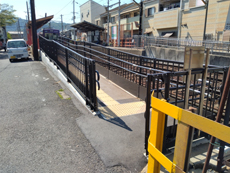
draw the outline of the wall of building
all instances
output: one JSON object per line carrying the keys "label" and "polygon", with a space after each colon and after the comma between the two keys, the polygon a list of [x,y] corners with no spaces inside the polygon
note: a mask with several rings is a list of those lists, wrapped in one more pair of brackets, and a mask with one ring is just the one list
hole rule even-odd
{"label": "wall of building", "polygon": [[[101,5],[91,0],[88,1],[82,5],[80,7],[80,15],[81,21],[85,20],[85,21],[96,24],[95,21],[95,20],[100,14],[105,12],[105,8]],[[83,13],[83,18],[82,16]]]}
{"label": "wall of building", "polygon": [[[181,38],[190,38],[200,40],[204,39],[203,38],[204,26],[205,18],[205,14],[206,10],[204,4],[203,6],[193,7],[189,7],[189,2],[188,0],[184,0],[183,3],[182,20],[181,34]],[[206,34],[212,34],[214,38],[219,38],[219,41],[222,41],[222,32],[224,31],[225,23],[226,25],[227,16],[229,9],[229,0],[223,1],[216,0],[213,0],[209,1],[209,6],[208,10],[207,23]],[[218,37],[218,31],[221,36]],[[188,26],[183,26],[186,25]]]}
{"label": "wall of building", "polygon": [[[230,1],[226,1],[212,0],[209,4],[208,15],[207,24],[207,28],[206,33],[209,34],[213,34],[214,37],[218,31],[224,31],[226,22],[227,20],[227,15],[229,11],[229,7]],[[221,40],[222,42],[222,37]]]}
{"label": "wall of building", "polygon": [[200,40],[203,39],[204,24],[205,18],[205,10],[204,6],[200,6],[200,7],[191,8],[183,11],[182,14],[182,19],[181,26],[182,24],[181,31],[181,38],[185,38],[192,39]]}
{"label": "wall of building", "polygon": [[[165,11],[159,11],[159,0],[154,0],[156,1],[151,1],[144,3],[143,25],[143,33],[150,32],[150,36],[161,36],[161,32],[168,31],[178,31],[174,29],[178,27],[178,18],[179,8],[177,8]],[[153,7],[155,8],[155,12],[154,15],[146,17],[147,10]]]}
{"label": "wall of building", "polygon": [[90,15],[91,19],[91,23],[97,24],[95,23],[95,19],[97,18],[97,16],[105,12],[106,10],[104,9],[106,8],[101,5],[93,1],[91,1],[91,14]]}
{"label": "wall of building", "polygon": [[154,19],[153,23],[154,29],[160,29],[173,28],[178,26],[178,8],[174,8],[176,9],[171,9],[166,11],[162,11],[157,13],[154,15]]}
{"label": "wall of building", "polygon": [[157,0],[153,1],[147,2],[143,4],[143,19],[142,17],[143,23],[142,27],[143,29],[143,33],[148,32],[150,32],[151,30],[152,34],[152,35],[157,36],[158,36],[158,33],[156,29],[154,29],[154,16],[155,15],[146,17],[145,14],[146,13],[145,10],[147,10],[149,8],[155,7],[155,13],[158,13],[159,11],[159,0]]}
{"label": "wall of building", "polygon": [[[167,31],[173,30],[173,31],[177,28],[181,21],[178,21],[180,12],[180,8],[173,9],[159,12],[159,0],[153,0],[144,3],[143,26],[143,33],[150,32],[150,36],[152,35],[156,36],[160,36],[163,30],[169,30]],[[181,32],[179,33],[181,38],[187,38],[199,40],[203,39],[204,28],[205,16],[206,11],[205,6],[201,0],[182,0],[182,7]],[[230,0],[210,0],[209,5],[207,21],[206,34],[211,34],[215,40],[218,38],[221,42],[223,39],[223,34],[226,23],[229,11],[230,5],[229,7]],[[155,14],[151,16],[145,17],[146,10],[151,7],[155,7]]]}
{"label": "wall of building", "polygon": [[88,22],[91,22],[91,18],[90,15],[91,17],[91,13],[89,14],[90,16],[87,17],[88,11],[92,8],[90,7],[91,5],[91,1],[90,0],[84,3],[84,4],[80,6],[80,21],[84,21],[84,20]]}
{"label": "wall of building", "polygon": [[97,20],[98,22],[98,26],[102,26],[102,22],[100,16],[96,17],[95,18],[95,25]]}

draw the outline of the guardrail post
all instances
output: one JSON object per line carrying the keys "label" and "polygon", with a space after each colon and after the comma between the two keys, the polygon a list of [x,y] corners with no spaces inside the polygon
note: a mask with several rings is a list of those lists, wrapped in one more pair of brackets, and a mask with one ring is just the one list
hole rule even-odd
{"label": "guardrail post", "polygon": [[213,54],[214,44],[212,42],[212,49],[211,53]]}
{"label": "guardrail post", "polygon": [[89,93],[90,105],[91,109],[95,110],[96,112],[97,108],[97,104],[96,99],[97,99],[95,94],[96,90],[96,86],[95,73],[95,63],[92,63],[95,61],[90,61],[89,66],[89,72],[90,88]]}
{"label": "guardrail post", "polygon": [[69,58],[68,51],[65,47],[66,62],[66,72],[67,78],[67,82],[70,82],[70,78],[69,67],[68,56]]}
{"label": "guardrail post", "polygon": [[96,84],[95,71],[96,73],[95,66],[95,61],[92,61],[92,75],[91,73],[92,77],[93,87],[92,93],[93,91],[93,107],[94,111],[97,111],[98,109],[97,99],[96,88]]}
{"label": "guardrail post", "polygon": [[90,59],[92,59],[91,48],[91,44],[89,44],[90,50]]}
{"label": "guardrail post", "polygon": [[[170,83],[170,73],[166,73],[168,74],[165,74],[165,76],[163,76],[165,83],[165,93],[164,98],[168,103],[169,99]],[[167,125],[168,115],[165,115],[165,124],[164,129],[165,127],[164,131],[164,135],[163,146],[163,151],[164,153],[167,149],[165,148],[167,148],[166,143],[166,138],[167,132],[166,134]]]}
{"label": "guardrail post", "polygon": [[[147,90],[146,90],[147,92],[145,102],[146,100],[146,110],[144,115],[145,117],[145,144],[146,156],[148,155],[148,140],[150,133],[150,112],[151,96],[151,82],[152,76],[150,75],[148,75],[147,79],[146,83],[147,81]],[[154,82],[155,84],[155,81]]]}
{"label": "guardrail post", "polygon": [[89,104],[88,100],[89,98],[88,83],[88,67],[89,65],[87,60],[85,57],[84,61],[85,65],[84,63],[85,67],[85,90],[86,104],[87,106]]}
{"label": "guardrail post", "polygon": [[110,49],[108,47],[108,56],[109,54],[108,59],[109,63],[108,64],[108,70],[110,70]]}
{"label": "guardrail post", "polygon": [[[138,93],[138,97],[140,97],[140,89],[142,77],[141,75],[142,73],[142,68],[140,67],[139,72],[140,76],[139,74],[139,80]],[[139,56],[140,62],[140,66],[143,66],[142,65],[143,57]]]}
{"label": "guardrail post", "polygon": [[[221,172],[221,168],[223,165],[224,150],[226,143],[227,142],[225,142],[221,140],[220,141],[220,145],[219,152],[217,160],[217,167],[216,171],[219,172]],[[226,112],[224,118],[224,125],[228,126],[229,122],[230,110],[230,93],[229,91],[228,97],[226,109]]]}
{"label": "guardrail post", "polygon": [[85,40],[84,43],[84,57],[86,57],[85,46]]}
{"label": "guardrail post", "polygon": [[59,67],[60,62],[59,64],[58,57],[55,57],[53,52],[52,54],[52,50],[54,47],[54,42],[51,43],[51,49],[50,47],[48,56],[52,58],[51,59],[55,62],[54,63],[57,67],[57,69],[61,69]]}
{"label": "guardrail post", "polygon": [[[140,66],[142,66],[143,57],[140,56]],[[141,85],[141,78],[143,77],[139,76],[139,85]],[[142,68],[140,68],[139,73],[142,74]]]}
{"label": "guardrail post", "polygon": [[58,45],[54,44],[54,41],[53,43],[52,41],[53,45],[55,45],[55,60],[56,62],[58,59],[58,51],[57,46]]}
{"label": "guardrail post", "polygon": [[[156,69],[156,58],[153,58],[154,64],[154,69]],[[155,71],[154,72],[155,74]]]}

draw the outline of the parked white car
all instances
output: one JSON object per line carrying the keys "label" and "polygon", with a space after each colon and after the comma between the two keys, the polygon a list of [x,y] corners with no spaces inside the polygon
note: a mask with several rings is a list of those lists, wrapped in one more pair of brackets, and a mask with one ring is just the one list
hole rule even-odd
{"label": "parked white car", "polygon": [[21,58],[25,59],[28,59],[28,50],[27,45],[24,39],[10,39],[12,40],[8,40],[6,45],[8,56],[8,57],[11,63],[14,59],[20,59],[18,58],[23,59]]}

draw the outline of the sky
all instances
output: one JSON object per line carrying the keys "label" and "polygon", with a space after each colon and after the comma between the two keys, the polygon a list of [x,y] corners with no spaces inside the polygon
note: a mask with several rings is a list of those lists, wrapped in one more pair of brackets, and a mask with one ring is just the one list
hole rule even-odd
{"label": "sky", "polygon": [[[73,23],[73,0],[34,0],[35,2],[35,6],[36,18],[41,18],[45,16],[45,13],[47,13],[47,16],[52,15],[54,15],[53,21],[57,22],[61,22],[61,13],[63,16],[63,22],[68,23]],[[0,3],[3,4],[5,3],[13,6],[13,10],[14,8],[16,10],[15,14],[16,16],[21,18],[26,19],[27,13],[26,5],[26,1],[28,1],[29,9],[30,7],[30,1],[28,0],[0,0]],[[75,0],[76,3],[75,6],[76,17],[75,22],[76,23],[80,22],[80,8],[79,6],[83,4],[89,0]],[[102,5],[106,5],[108,1],[109,0],[93,0],[96,2]],[[131,0],[121,0],[121,4],[127,3],[131,3],[133,1]],[[110,0],[110,4],[113,4],[118,2],[118,0]]]}

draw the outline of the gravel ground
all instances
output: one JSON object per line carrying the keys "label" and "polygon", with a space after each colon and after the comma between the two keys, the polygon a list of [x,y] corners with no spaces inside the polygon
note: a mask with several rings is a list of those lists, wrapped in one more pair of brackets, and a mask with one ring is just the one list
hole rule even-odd
{"label": "gravel ground", "polygon": [[104,164],[76,123],[76,119],[81,116],[85,116],[88,111],[73,98],[70,92],[63,88],[66,93],[72,98],[68,100],[61,99],[56,93],[57,90],[62,89],[60,82],[55,80],[46,70],[45,66],[40,62],[26,61],[18,61],[10,63],[5,53],[0,52],[0,86],[1,90],[0,101],[0,173],[23,172],[82,172],[96,172],[100,173],[111,172],[131,172],[121,165],[107,168]]}

